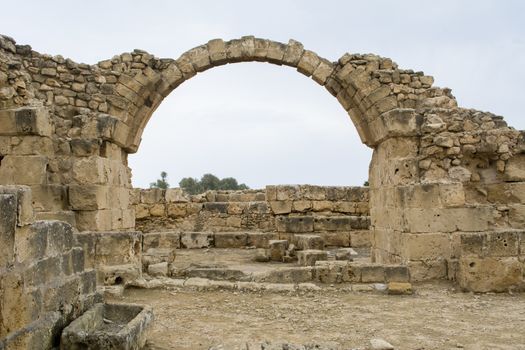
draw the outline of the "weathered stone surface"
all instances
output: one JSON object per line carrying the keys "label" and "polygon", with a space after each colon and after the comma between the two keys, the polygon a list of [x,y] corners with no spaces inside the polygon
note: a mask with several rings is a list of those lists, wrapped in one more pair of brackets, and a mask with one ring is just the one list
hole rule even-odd
{"label": "weathered stone surface", "polygon": [[327,260],[327,252],[325,251],[319,250],[310,249],[306,250],[302,250],[297,252],[298,262],[299,265],[304,266],[313,266],[315,265],[317,261],[323,260]]}
{"label": "weathered stone surface", "polygon": [[312,234],[295,234],[293,241],[298,250],[311,250],[309,249],[318,250],[324,250],[324,241],[321,236]]}
{"label": "weathered stone surface", "polygon": [[282,262],[286,254],[286,250],[288,246],[288,241],[286,240],[270,240],[268,243],[268,255],[271,261],[278,261]]}
{"label": "weathered stone surface", "polygon": [[201,248],[207,248],[213,246],[213,234],[208,232],[182,232],[181,235],[181,247],[186,248],[192,249]]}
{"label": "weathered stone surface", "polygon": [[[154,317],[151,308],[134,305],[118,304],[104,304],[100,303],[90,309],[63,330],[60,340],[60,349],[75,349],[87,346],[94,349],[139,349],[145,346],[147,332],[153,321]],[[106,326],[107,322],[113,324],[117,324],[117,327],[110,327]]]}
{"label": "weathered stone surface", "polygon": [[216,248],[241,248],[247,246],[247,234],[244,232],[218,232],[214,234],[214,243]]}

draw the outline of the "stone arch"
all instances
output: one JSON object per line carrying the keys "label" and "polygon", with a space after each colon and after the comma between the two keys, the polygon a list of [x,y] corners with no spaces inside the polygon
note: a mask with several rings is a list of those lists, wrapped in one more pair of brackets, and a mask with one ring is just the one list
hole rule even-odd
{"label": "stone arch", "polygon": [[[199,73],[217,66],[240,62],[265,62],[278,65],[290,66],[326,88],[349,114],[359,134],[361,141],[370,147],[374,147],[385,137],[384,132],[385,124],[380,118],[389,112],[400,107],[399,92],[394,89],[391,76],[397,67],[391,60],[372,55],[355,55],[345,54],[336,62],[331,62],[312,51],[304,49],[303,44],[291,39],[287,44],[248,36],[224,42],[222,39],[211,40],[206,44],[198,46],[184,53],[176,60],[159,60],[156,70],[150,69],[143,70],[132,76],[126,74],[121,76],[115,90],[120,97],[124,97],[130,108],[124,104],[122,116],[129,129],[128,136],[125,141],[125,147],[133,153],[138,147],[142,133],[150,117],[165,97],[185,81]],[[415,81],[412,76],[422,80],[421,86],[427,88],[431,86],[432,78],[416,74],[406,74],[409,82]],[[398,74],[398,83],[402,84]],[[407,118],[406,112],[402,118]]]}
{"label": "stone arch", "polygon": [[[450,89],[433,87],[433,78],[422,73],[398,68],[392,60],[369,54],[344,54],[335,62],[330,62],[292,40],[284,44],[250,36],[228,41],[216,39],[190,50],[177,59],[160,59],[140,50],[119,55],[94,65],[76,63],[71,60],[36,52],[26,45],[16,45],[14,40],[0,35],[0,151],[0,185],[28,185],[34,192],[34,202],[38,204],[37,218],[69,220],[81,231],[127,231],[135,228],[134,210],[131,205],[131,178],[126,156],[138,149],[141,133],[152,114],[165,97],[178,86],[198,73],[219,65],[247,61],[260,61],[293,67],[326,88],[348,112],[363,142],[374,149],[370,170],[370,202],[373,232],[372,257],[379,263],[401,263],[409,266],[414,279],[450,278],[459,280],[463,288],[481,291],[523,286],[525,227],[525,134],[508,126],[501,116],[458,107]],[[505,280],[494,279],[493,270],[495,275],[504,275]],[[502,236],[507,245],[499,246]]]}

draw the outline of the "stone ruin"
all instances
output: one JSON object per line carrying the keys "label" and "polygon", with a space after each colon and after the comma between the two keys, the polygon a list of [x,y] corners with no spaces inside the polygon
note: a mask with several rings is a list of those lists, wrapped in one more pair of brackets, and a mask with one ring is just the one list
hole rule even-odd
{"label": "stone ruin", "polygon": [[[286,44],[249,36],[227,42],[216,38],[181,55],[178,59],[160,59],[140,49],[91,65],[40,53],[5,36],[0,38],[0,349],[48,349],[58,346],[62,329],[104,300],[100,288],[106,285],[128,285],[144,279],[143,274],[180,275],[181,271],[173,268],[173,250],[178,254],[194,245],[228,247],[252,246],[261,249],[261,259],[299,258],[302,266],[280,277],[296,282],[394,282],[451,279],[467,292],[522,290],[525,286],[525,144],[522,132],[508,126],[501,116],[459,107],[450,89],[433,86],[433,78],[412,70],[400,69],[392,60],[370,54],[345,54],[335,62],[324,59],[292,39]],[[256,61],[292,67],[326,89],[348,113],[362,142],[374,150],[369,170],[369,188],[326,188],[311,186],[269,186],[263,191],[234,193],[211,192],[199,197],[189,197],[177,190],[143,191],[132,189],[127,155],[138,151],[142,133],[149,119],[164,98],[185,81],[206,70],[223,64]],[[351,253],[364,247],[369,253],[368,261],[360,261]],[[338,246],[339,251],[325,250],[323,246]],[[347,257],[337,261],[337,254]]]}

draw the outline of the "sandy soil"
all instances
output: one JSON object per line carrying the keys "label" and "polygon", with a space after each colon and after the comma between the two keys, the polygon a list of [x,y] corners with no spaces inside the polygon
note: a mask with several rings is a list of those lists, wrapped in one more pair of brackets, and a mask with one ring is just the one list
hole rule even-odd
{"label": "sandy soil", "polygon": [[229,291],[193,291],[185,289],[162,290],[128,289],[120,302],[129,302],[152,305],[156,319],[148,341],[149,349],[206,349],[214,345],[223,344],[225,349],[234,349],[247,342],[268,341],[284,341],[297,344],[314,343],[337,346],[341,349],[366,349],[371,338],[377,337],[385,339],[399,349],[525,349],[525,294],[496,294],[476,295],[457,292],[448,284],[416,286],[417,293],[412,296],[393,296],[369,293],[354,293],[332,290],[288,294]]}

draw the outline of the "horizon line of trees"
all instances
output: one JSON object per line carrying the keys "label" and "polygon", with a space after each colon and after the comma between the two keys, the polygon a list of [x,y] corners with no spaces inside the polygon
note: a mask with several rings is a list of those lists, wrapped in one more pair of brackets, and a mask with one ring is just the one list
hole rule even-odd
{"label": "horizon line of trees", "polygon": [[[250,189],[247,185],[243,183],[239,184],[237,180],[232,177],[220,178],[210,173],[208,173],[203,175],[200,179],[189,177],[182,178],[179,183],[179,187],[189,194],[195,195],[203,193],[209,190],[239,190]],[[155,182],[150,183],[150,188],[158,188],[165,189],[169,188],[169,184],[167,180],[167,173],[164,171],[161,172],[161,178],[156,180]]]}

